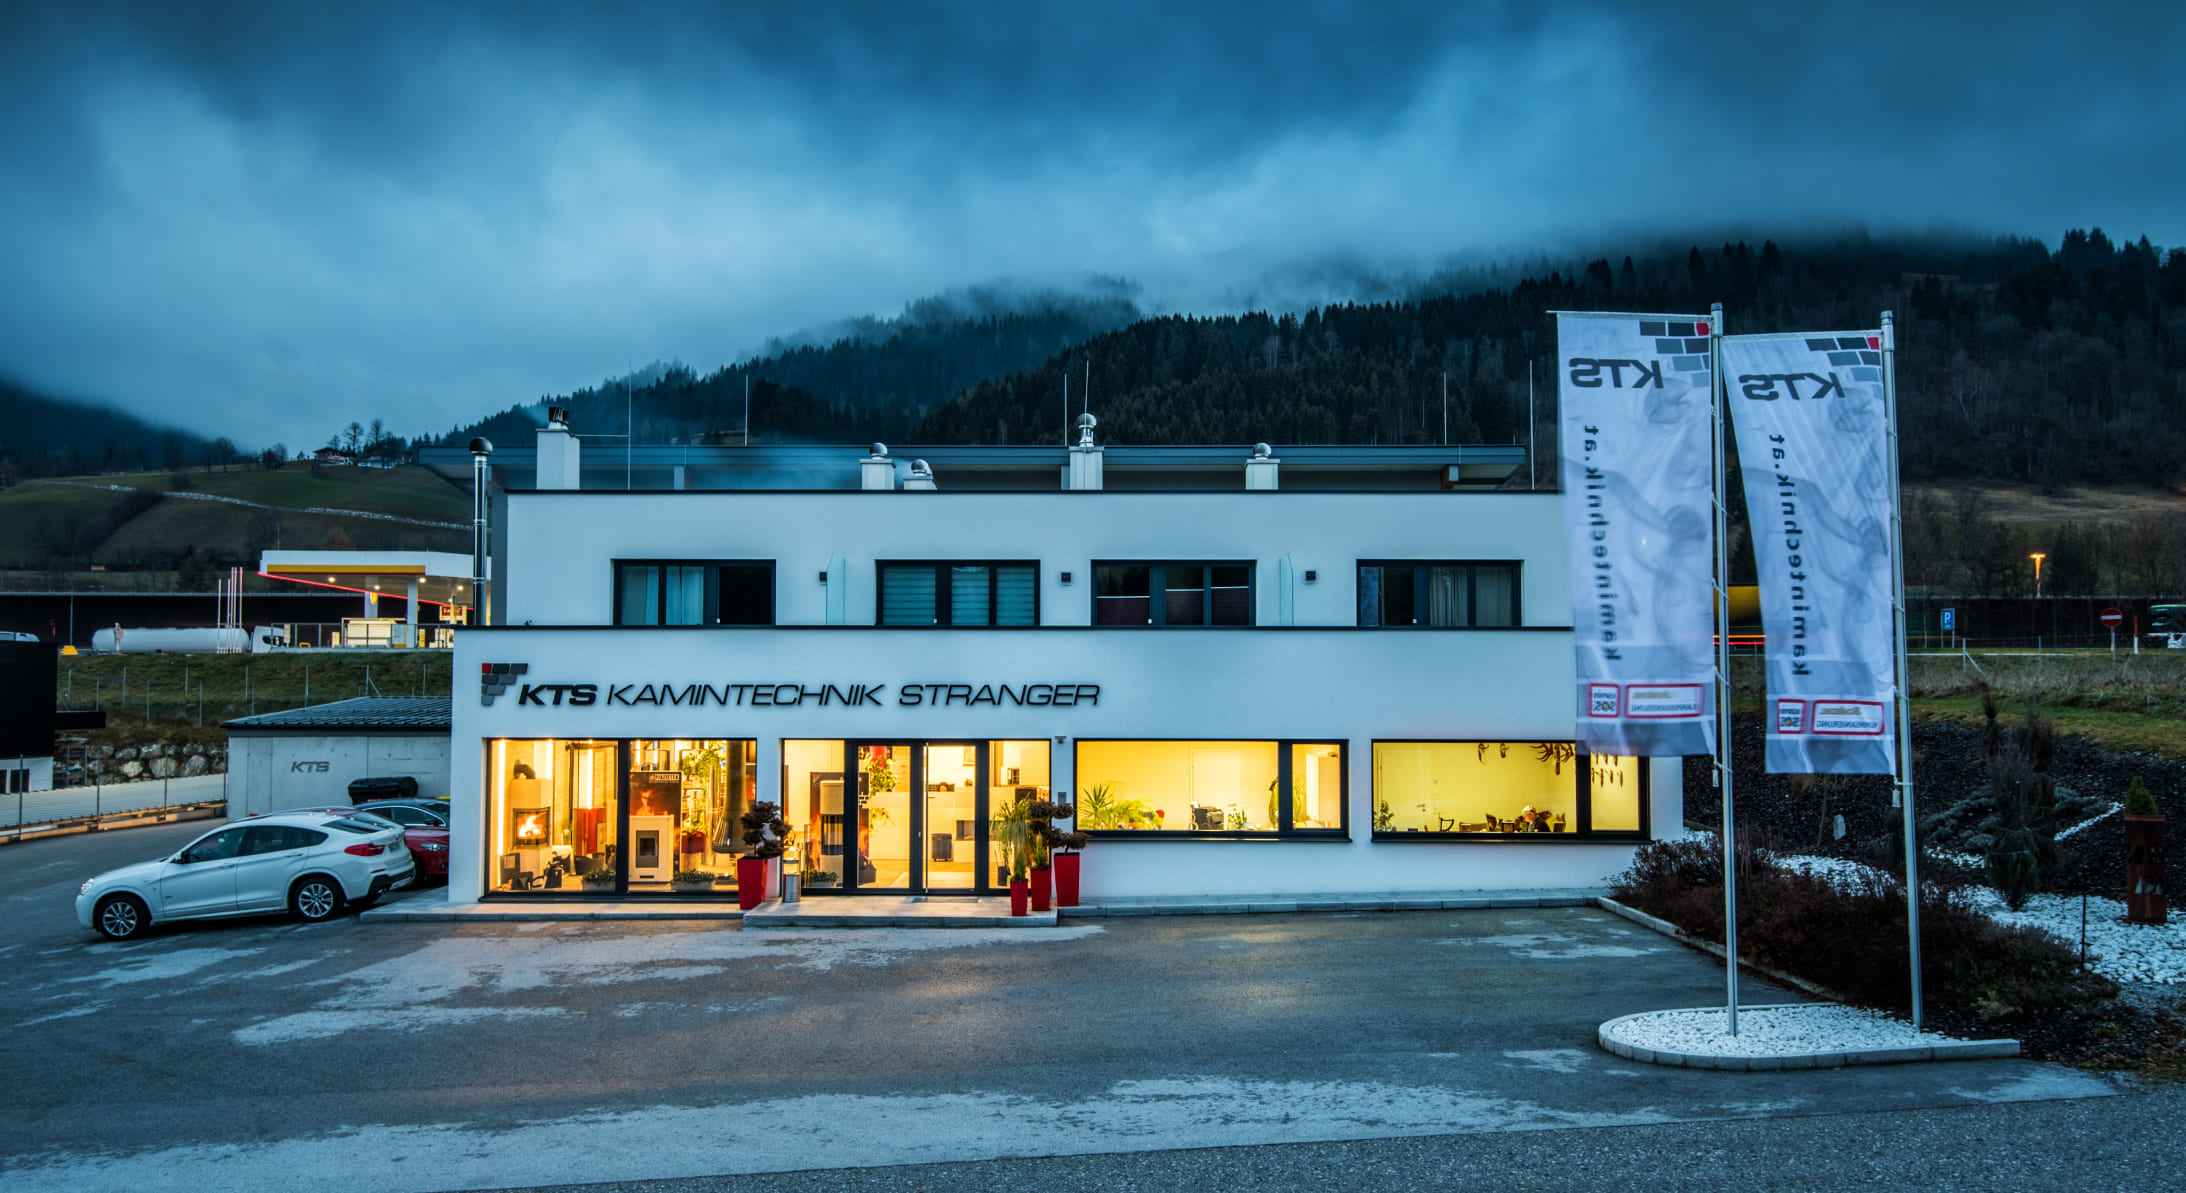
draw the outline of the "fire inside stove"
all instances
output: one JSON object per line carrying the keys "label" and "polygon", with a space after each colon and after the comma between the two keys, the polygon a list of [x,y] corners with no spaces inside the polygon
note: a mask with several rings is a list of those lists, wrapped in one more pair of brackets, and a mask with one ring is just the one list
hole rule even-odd
{"label": "fire inside stove", "polygon": [[530,809],[511,809],[513,843],[519,847],[538,847],[546,844],[549,834],[549,809],[545,808]]}

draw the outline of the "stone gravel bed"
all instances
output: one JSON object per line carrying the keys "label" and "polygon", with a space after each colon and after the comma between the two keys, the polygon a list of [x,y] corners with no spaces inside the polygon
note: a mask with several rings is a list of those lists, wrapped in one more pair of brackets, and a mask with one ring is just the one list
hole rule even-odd
{"label": "stone gravel bed", "polygon": [[1741,1070],[1840,1067],[1850,1065],[2017,1056],[2020,1048],[2013,1040],[1967,1041],[1916,1030],[1908,1023],[1873,1011],[1833,1004],[1789,1004],[1740,1008],[1738,1035],[1730,1035],[1723,1007],[1646,1012],[1610,1020],[1598,1030],[1600,1046],[1626,1059],[1684,1067]]}

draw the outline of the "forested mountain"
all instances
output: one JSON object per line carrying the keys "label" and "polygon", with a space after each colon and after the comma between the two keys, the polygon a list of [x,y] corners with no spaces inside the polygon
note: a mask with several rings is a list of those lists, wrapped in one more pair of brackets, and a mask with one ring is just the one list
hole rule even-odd
{"label": "forested mountain", "polygon": [[[2171,483],[2186,469],[2186,250],[2112,241],[2099,230],[2068,232],[2055,250],[2033,240],[1931,236],[1719,244],[1601,259],[1499,288],[1421,294],[1407,301],[1334,305],[1301,313],[1141,318],[1125,290],[1029,303],[914,305],[901,319],[852,325],[831,344],[795,346],[703,376],[679,365],[630,390],[639,443],[698,437],[733,443],[741,433],[747,378],[758,439],[1002,443],[1063,442],[1065,373],[1075,412],[1088,394],[1106,443],[1252,442],[1432,443],[1446,433],[1451,442],[1525,441],[1529,368],[1536,387],[1542,476],[1554,476],[1554,309],[1703,313],[1721,301],[1731,332],[1868,328],[1886,308],[1898,314],[1904,453],[1907,477],[1996,477],[2052,485],[2075,480]],[[620,432],[626,411],[619,382],[553,399],[572,407],[581,431]],[[477,433],[520,441],[540,422],[536,403],[450,433],[455,442]]]}
{"label": "forested mountain", "polygon": [[[192,432],[157,425],[111,408],[49,397],[0,379],[0,483],[11,483],[15,478],[111,471],[137,471],[177,467],[206,460],[214,445]],[[221,439],[229,458],[237,454],[234,446]]]}
{"label": "forested mountain", "polygon": [[[701,376],[681,364],[639,374],[626,391],[623,378],[547,401],[569,407],[580,432],[619,433],[630,417],[639,443],[662,443],[696,436],[735,443],[743,430],[747,382],[751,387],[751,423],[755,437],[811,439],[908,438],[932,409],[978,381],[1025,371],[1093,336],[1130,323],[1141,315],[1126,285],[1100,281],[1082,293],[1037,292],[1025,295],[994,289],[975,289],[914,302],[895,320],[858,319],[768,344],[768,354]],[[445,442],[462,443],[475,434],[520,443],[544,420],[538,402],[450,431]]]}
{"label": "forested mountain", "polygon": [[2050,484],[2079,479],[2167,483],[2186,473],[2186,249],[2163,253],[2144,240],[2120,247],[2098,231],[2068,233],[2055,253],[2033,240],[2005,239],[1968,248],[1921,242],[1847,243],[1804,249],[1738,242],[1673,258],[1595,260],[1572,278],[1555,272],[1512,288],[1386,304],[1331,306],[1303,314],[1152,318],[1094,339],[1031,370],[980,383],[931,414],[916,435],[925,442],[1055,442],[1063,438],[1062,376],[1079,389],[1090,361],[1092,405],[1106,441],[1122,443],[1249,442],[1434,443],[1443,435],[1442,387],[1447,376],[1451,442],[1523,440],[1529,367],[1536,380],[1543,466],[1554,449],[1554,309],[1700,313],[1721,301],[1732,332],[1868,328],[1885,308],[1897,311],[1904,465],[1910,477],[1993,476]]}

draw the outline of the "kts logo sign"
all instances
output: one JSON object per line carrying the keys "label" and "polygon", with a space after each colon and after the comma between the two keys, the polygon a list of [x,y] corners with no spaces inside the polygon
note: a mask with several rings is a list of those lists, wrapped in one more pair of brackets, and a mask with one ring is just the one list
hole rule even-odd
{"label": "kts logo sign", "polygon": [[481,687],[482,705],[492,707],[497,697],[509,690],[517,681],[517,677],[528,672],[528,664],[488,663],[482,665]]}
{"label": "kts logo sign", "polygon": [[[1874,336],[1809,337],[1805,342],[1809,350],[1823,357],[1832,370],[1825,375],[1820,372],[1756,374],[1743,374],[1738,377],[1743,398],[1758,401],[1774,401],[1787,397],[1795,401],[1847,397],[1842,382],[1834,367],[1849,368],[1852,381],[1880,384],[1881,378],[1880,337]],[[1808,383],[1808,392],[1801,393],[1801,383]]]}
{"label": "kts logo sign", "polygon": [[1658,355],[1655,359],[1573,357],[1568,361],[1570,384],[1580,388],[1598,388],[1604,386],[1603,373],[1608,372],[1608,386],[1614,388],[1664,388],[1664,369],[1666,362],[1675,373],[1706,372],[1710,329],[1707,321],[1685,322],[1640,320],[1640,335],[1651,340]]}

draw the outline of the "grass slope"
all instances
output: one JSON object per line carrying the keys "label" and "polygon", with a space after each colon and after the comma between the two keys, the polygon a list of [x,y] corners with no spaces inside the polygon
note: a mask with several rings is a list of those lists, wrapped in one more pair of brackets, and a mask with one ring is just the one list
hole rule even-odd
{"label": "grass slope", "polygon": [[[250,506],[174,495],[172,472],[65,478],[24,483],[0,492],[0,569],[31,569],[98,564],[111,569],[171,569],[182,552],[194,545],[221,563],[254,564],[258,552],[272,548],[318,548],[338,529],[359,549],[426,549],[461,552],[468,550],[468,531],[333,513],[302,513],[306,508],[347,511],[462,525],[470,518],[467,493],[423,468],[363,469],[298,463],[275,470],[187,471],[190,492],[251,501]],[[111,487],[118,486],[160,496],[154,505]]]}

